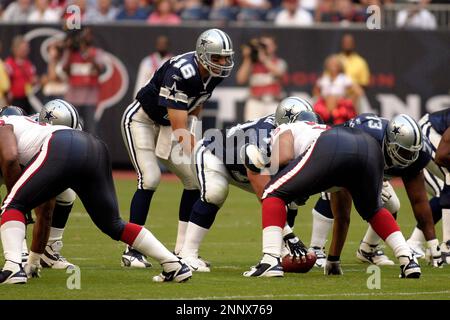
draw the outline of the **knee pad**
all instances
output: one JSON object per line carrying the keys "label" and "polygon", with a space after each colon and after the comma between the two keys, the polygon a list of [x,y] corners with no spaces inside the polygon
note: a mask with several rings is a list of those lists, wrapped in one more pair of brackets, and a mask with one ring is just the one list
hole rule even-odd
{"label": "knee pad", "polygon": [[208,203],[213,204],[219,207],[221,207],[227,198],[229,189],[228,182],[225,178],[221,177],[216,178],[218,179],[212,179],[208,180],[206,184],[203,184],[201,192],[201,196],[202,200]]}
{"label": "knee pad", "polygon": [[64,206],[68,206],[73,204],[76,199],[76,194],[73,190],[69,188],[64,191],[56,197],[56,203],[59,205]]}
{"label": "knee pad", "polygon": [[138,189],[140,185],[141,186],[143,187],[139,189],[151,190],[155,190],[159,184],[160,182],[161,177],[161,173],[159,167],[157,163],[153,164],[151,164],[147,165],[145,170],[143,171],[140,180],[138,176]]}

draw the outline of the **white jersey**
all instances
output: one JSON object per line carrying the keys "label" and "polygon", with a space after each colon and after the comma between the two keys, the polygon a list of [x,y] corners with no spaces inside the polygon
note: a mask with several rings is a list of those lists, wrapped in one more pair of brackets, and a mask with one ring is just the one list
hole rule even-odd
{"label": "white jersey", "polygon": [[30,117],[20,116],[4,116],[0,118],[0,126],[7,124],[12,125],[17,142],[18,148],[19,163],[24,166],[39,152],[42,145],[46,139],[50,137],[53,132],[61,130],[71,129],[65,126],[54,126],[47,124],[35,122]]}
{"label": "white jersey", "polygon": [[328,127],[327,125],[323,125],[310,122],[303,122],[299,122],[284,124],[281,125],[274,130],[272,141],[274,142],[280,135],[280,134],[288,130],[291,131],[294,138],[294,156],[297,157],[304,153],[308,148],[312,144],[315,142],[322,132],[326,131]]}

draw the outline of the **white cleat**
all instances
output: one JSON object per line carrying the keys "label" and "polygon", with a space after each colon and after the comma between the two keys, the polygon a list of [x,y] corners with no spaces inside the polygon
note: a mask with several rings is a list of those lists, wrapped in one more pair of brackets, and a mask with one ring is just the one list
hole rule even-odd
{"label": "white cleat", "polygon": [[57,240],[50,243],[50,241],[46,246],[44,252],[41,256],[41,262],[42,267],[46,268],[59,269],[63,269],[74,268],[74,264],[67,261],[60,253],[63,246],[63,242],[61,240]]}
{"label": "white cleat", "polygon": [[361,261],[365,263],[373,264],[378,266],[391,265],[396,264],[386,256],[382,250],[379,245],[371,245],[364,242],[361,242],[360,246],[356,253],[356,257]]}
{"label": "white cleat", "polygon": [[210,272],[210,263],[204,260],[199,257],[191,256],[187,256],[189,257],[184,257],[182,258],[184,262],[188,265],[191,271],[198,272]]}
{"label": "white cleat", "polygon": [[24,270],[21,264],[17,263],[7,260],[3,269],[1,270],[0,275],[0,284],[26,284],[27,282],[27,275]]}
{"label": "white cleat", "polygon": [[122,256],[121,261],[121,266],[123,267],[144,268],[148,268],[152,267],[152,264],[146,260],[146,257],[138,251],[128,246],[127,247]]}
{"label": "white cleat", "polygon": [[415,257],[416,256],[408,257],[404,256],[400,256],[399,259],[401,264],[400,266],[401,272],[399,276],[401,278],[420,278],[421,274],[421,270],[419,265]]}
{"label": "white cleat", "polygon": [[162,273],[152,278],[153,282],[168,282],[173,281],[179,283],[188,281],[192,277],[192,273],[188,265],[183,262],[183,260],[177,260],[179,261],[174,261],[162,263],[163,270]]}
{"label": "white cleat", "polygon": [[446,242],[443,242],[440,247],[441,249],[442,264],[450,265],[450,240]]}
{"label": "white cleat", "polygon": [[243,273],[244,277],[284,277],[284,272],[281,263],[281,258],[273,256],[269,254],[264,254],[263,258],[259,264],[255,266],[252,266],[250,270]]}

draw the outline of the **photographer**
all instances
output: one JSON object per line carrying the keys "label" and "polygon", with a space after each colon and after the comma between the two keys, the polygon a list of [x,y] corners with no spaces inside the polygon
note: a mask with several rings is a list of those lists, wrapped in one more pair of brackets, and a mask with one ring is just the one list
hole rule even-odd
{"label": "photographer", "polygon": [[68,76],[68,89],[65,95],[65,99],[74,105],[77,109],[84,122],[84,130],[96,135],[96,123],[94,117],[97,105],[99,101],[100,87],[99,78],[105,67],[106,62],[106,58],[102,50],[93,46],[93,35],[91,29],[86,27],[81,30],[73,31],[68,34],[66,41],[66,47],[64,55],[64,70]]}
{"label": "photographer", "polygon": [[58,40],[48,45],[47,51],[47,73],[41,77],[42,90],[44,97],[44,104],[54,99],[63,98],[63,97],[67,91],[67,83],[62,67],[61,61],[64,50],[63,42]]}
{"label": "photographer", "polygon": [[283,60],[275,55],[277,47],[274,38],[269,36],[261,36],[263,37],[253,39],[247,44],[242,46],[242,63],[237,72],[237,83],[241,85],[249,83],[250,96],[246,103],[244,111],[244,121],[251,120],[262,117],[275,112],[276,107],[282,96],[282,88],[281,81],[287,69],[287,63]]}

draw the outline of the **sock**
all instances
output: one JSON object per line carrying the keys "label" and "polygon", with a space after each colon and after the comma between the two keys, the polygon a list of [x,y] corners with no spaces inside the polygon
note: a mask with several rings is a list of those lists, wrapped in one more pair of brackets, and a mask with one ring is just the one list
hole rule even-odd
{"label": "sock", "polygon": [[180,253],[180,257],[198,257],[199,247],[209,230],[208,228],[204,228],[192,222],[189,222],[187,227],[185,239],[183,246]]}
{"label": "sock", "polygon": [[130,210],[130,222],[143,226],[145,224],[148,214],[152,198],[155,191],[151,190],[137,189],[135,193],[132,200]]}
{"label": "sock", "polygon": [[184,189],[182,195],[180,202],[179,213],[179,221],[183,221],[186,222],[190,221],[190,216],[192,211],[195,204],[200,198],[200,191],[198,190],[190,190]]}
{"label": "sock", "polygon": [[[393,250],[394,254],[397,258],[399,258],[401,264],[404,264],[408,262],[412,255],[411,251],[405,240],[405,239],[402,234],[401,231],[396,231],[392,233],[384,240],[387,245]],[[400,259],[400,256],[406,256],[407,258]]]}
{"label": "sock", "polygon": [[15,263],[21,264],[22,259],[21,257],[23,241],[25,237],[26,230],[25,225],[25,217],[23,213],[15,209],[6,209],[1,218],[1,224],[0,231],[1,239],[3,247],[4,255],[5,260],[9,260]]}
{"label": "sock", "polygon": [[64,230],[64,228],[57,228],[52,226],[50,229],[49,237],[48,242],[49,243],[54,241],[61,240],[63,236]]}
{"label": "sock", "polygon": [[279,227],[281,230],[285,226],[286,222],[286,206],[283,200],[279,198],[273,197],[263,199],[262,204],[262,225],[264,230],[266,227],[275,226]]}
{"label": "sock", "polygon": [[440,199],[437,197],[433,197],[429,202],[432,212],[433,217],[433,221],[435,225],[441,220],[442,216],[442,211],[443,209],[440,204]]}
{"label": "sock", "polygon": [[122,234],[121,239],[124,242],[136,249],[143,254],[147,256],[151,257],[155,259],[161,263],[172,261],[177,261],[178,259],[175,255],[170,252],[160,241],[156,239],[150,231],[143,227],[132,223],[127,223]]}
{"label": "sock", "polygon": [[364,237],[362,241],[370,245],[378,245],[381,239],[378,235],[369,224],[369,226]]}
{"label": "sock", "polygon": [[185,239],[186,232],[188,224],[188,222],[182,221],[178,221],[177,236],[176,240],[175,249],[174,250],[175,254],[179,254],[183,246]]}
{"label": "sock", "polygon": [[442,232],[443,238],[443,242],[446,242],[450,240],[450,209],[443,209],[442,212],[442,222],[443,234]]}
{"label": "sock", "polygon": [[385,208],[381,208],[378,212],[373,215],[368,221],[370,225],[377,234],[384,240],[393,233],[398,231],[401,235],[400,229],[397,223],[391,213]]}
{"label": "sock", "polygon": [[275,257],[281,257],[282,243],[283,238],[282,235],[282,228],[278,226],[268,226],[263,229],[263,253],[265,254],[269,254]]}
{"label": "sock", "polygon": [[64,205],[56,204],[55,207],[52,217],[52,227],[54,227],[60,229],[64,229],[67,223],[68,218],[73,206],[73,204],[69,205]]}
{"label": "sock", "polygon": [[311,238],[310,246],[315,247],[324,248],[327,240],[328,235],[333,225],[333,219],[328,218],[321,214],[313,208],[312,212],[313,218],[313,222]]}
{"label": "sock", "polygon": [[217,213],[219,209],[219,207],[213,204],[208,203],[198,199],[193,206],[191,216],[189,221],[198,225],[208,230],[212,225],[215,219]]}
{"label": "sock", "polygon": [[[24,252],[28,253],[28,250],[26,237],[25,237],[22,243],[22,252]],[[26,234],[26,228],[25,230],[25,236]]]}
{"label": "sock", "polygon": [[421,243],[425,242],[425,238],[423,232],[416,226],[413,231],[408,241],[416,242],[417,243]]}
{"label": "sock", "polygon": [[288,208],[287,213],[287,221],[288,225],[292,228],[294,226],[296,217],[298,213],[298,209],[292,209]]}

